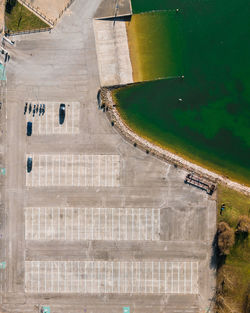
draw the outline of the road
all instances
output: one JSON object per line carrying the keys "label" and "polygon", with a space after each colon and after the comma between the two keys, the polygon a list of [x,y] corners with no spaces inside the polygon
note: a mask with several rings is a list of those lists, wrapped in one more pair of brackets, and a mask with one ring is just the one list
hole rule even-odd
{"label": "road", "polygon": [[[7,66],[7,85],[1,84],[1,97],[4,105],[1,111],[1,156],[2,166],[6,167],[6,176],[1,177],[1,260],[7,263],[6,269],[1,269],[1,309],[5,312],[38,312],[40,305],[48,305],[53,313],[61,312],[70,313],[86,312],[99,313],[122,312],[123,308],[129,306],[131,312],[139,313],[180,312],[204,312],[209,303],[215,282],[214,270],[211,264],[212,242],[215,233],[216,211],[215,200],[202,191],[184,184],[185,171],[163,162],[143,152],[124,141],[110,124],[102,110],[98,109],[97,94],[100,85],[95,47],[92,18],[101,0],[76,1],[71,5],[71,14],[65,14],[51,33],[32,34],[15,37],[16,45],[8,48],[11,58]],[[24,102],[46,105],[45,115],[24,115]],[[58,123],[58,103],[66,103],[66,120],[61,129]],[[26,136],[26,121],[32,121],[34,132],[30,138]],[[26,161],[28,156],[32,156],[33,166],[31,173],[26,172]]]}

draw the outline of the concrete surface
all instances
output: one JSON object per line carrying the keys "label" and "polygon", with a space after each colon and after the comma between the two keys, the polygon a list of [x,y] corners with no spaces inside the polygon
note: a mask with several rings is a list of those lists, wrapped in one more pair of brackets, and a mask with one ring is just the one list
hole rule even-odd
{"label": "concrete surface", "polygon": [[116,19],[115,21],[111,19],[112,20],[93,20],[94,30],[95,33],[96,49],[99,70],[100,82],[101,86],[108,86],[132,83],[133,82],[132,67],[129,54],[128,40],[127,39],[126,22],[122,19]]}
{"label": "concrete surface", "polygon": [[160,209],[138,208],[76,208],[72,207],[58,208],[32,208],[25,208],[25,240],[85,240],[160,240]]}
{"label": "concrete surface", "polygon": [[[72,14],[63,16],[51,33],[24,35],[15,37],[16,45],[9,47],[11,58],[7,66],[7,82],[0,82],[0,100],[3,104],[0,110],[0,166],[6,167],[6,176],[0,175],[1,196],[0,201],[0,259],[7,262],[6,270],[0,269],[0,309],[5,312],[16,313],[20,312],[37,313],[42,305],[51,307],[51,313],[117,313],[129,306],[131,313],[175,313],[179,312],[190,313],[204,312],[209,305],[215,283],[213,266],[211,262],[212,242],[215,233],[216,205],[215,200],[202,191],[184,184],[186,172],[169,164],[164,163],[127,143],[118,135],[97,105],[97,92],[100,86],[92,18],[101,0],[76,0],[71,7]],[[23,112],[25,103],[31,99],[51,103],[79,103],[79,132],[67,133],[43,132],[26,137],[26,117]],[[86,168],[91,179],[100,171],[109,178],[110,171],[105,173],[106,162],[100,166],[96,160],[104,156],[119,156],[119,185],[100,186],[96,184],[76,186],[83,174],[77,172],[82,169],[81,156],[98,156],[90,159]],[[34,185],[26,186],[26,155],[34,155]],[[126,282],[130,289],[119,289],[119,265],[121,274],[125,275],[126,264],[129,271]],[[45,180],[46,167],[48,177],[59,179],[59,168],[61,168],[64,181],[59,185]],[[70,155],[71,159],[67,157],[67,170],[65,164],[59,165],[59,161]],[[125,281],[120,280],[120,288],[125,288]],[[85,277],[85,264],[90,267]],[[165,264],[169,284],[165,278]],[[68,178],[65,184],[65,172]]]}
{"label": "concrete surface", "polygon": [[32,172],[26,172],[26,186],[61,186],[92,187],[96,186],[109,187],[118,187],[120,184],[120,155],[94,155],[86,154],[82,155],[76,154],[27,154],[25,159],[32,158]]}
{"label": "concrete surface", "polygon": [[56,293],[70,293],[111,294],[126,294],[130,293],[137,294],[162,294],[166,293],[175,294],[198,294],[198,262],[159,262],[150,261],[145,262],[95,261],[25,261],[25,291],[29,293],[41,293],[45,292]]}
{"label": "concrete surface", "polygon": [[[65,119],[63,124],[59,124],[59,119],[58,115],[60,106],[60,102],[53,102],[41,101],[40,103],[35,101],[26,101],[32,105],[32,110],[29,114],[29,110],[27,110],[26,117],[26,122],[32,122],[32,135],[39,135],[62,134],[72,134],[79,133],[79,118],[80,106],[79,102],[70,102],[65,103],[66,107],[65,108]],[[44,107],[42,106],[45,105],[45,113],[43,114],[39,112],[40,107]],[[38,106],[38,112],[33,113],[34,105],[36,109]]]}
{"label": "concrete surface", "polygon": [[132,11],[131,0],[103,0],[95,13],[94,17],[97,18],[107,18],[114,17],[127,16],[132,14]]}

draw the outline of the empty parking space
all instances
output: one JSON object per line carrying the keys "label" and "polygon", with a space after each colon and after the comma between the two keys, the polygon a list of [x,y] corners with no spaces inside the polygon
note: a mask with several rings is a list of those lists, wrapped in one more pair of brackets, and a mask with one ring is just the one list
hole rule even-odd
{"label": "empty parking space", "polygon": [[[26,114],[26,122],[32,122],[32,135],[41,135],[64,134],[75,134],[79,133],[79,129],[80,103],[78,102],[64,102],[65,106],[65,118],[63,124],[59,124],[59,110],[61,102],[28,102],[28,104],[32,103],[31,104],[32,110],[29,114],[29,105],[28,106]],[[40,107],[42,107],[45,106],[44,115],[40,111]],[[38,108],[38,111],[33,114],[34,109]]]}
{"label": "empty parking space", "polygon": [[25,208],[25,239],[28,240],[160,240],[160,209],[136,208],[39,208]]}
{"label": "empty parking space", "polygon": [[120,159],[119,155],[53,155],[35,154],[33,155],[26,155],[26,159],[31,156],[32,160],[32,170],[29,174],[26,170],[26,186],[68,186],[91,187],[97,186],[104,187],[115,187],[119,186],[120,172]]}
{"label": "empty parking space", "polygon": [[25,261],[25,291],[31,293],[114,293],[147,294],[198,294],[198,262],[142,262],[128,262],[84,261]]}

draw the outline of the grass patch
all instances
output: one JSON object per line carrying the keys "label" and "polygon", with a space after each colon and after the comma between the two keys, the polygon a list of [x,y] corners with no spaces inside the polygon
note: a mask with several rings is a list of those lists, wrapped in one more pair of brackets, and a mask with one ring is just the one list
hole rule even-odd
{"label": "grass patch", "polygon": [[[250,197],[246,196],[245,195],[226,187],[220,185],[219,184],[217,193],[218,209],[218,222],[224,221],[229,224],[230,227],[236,228],[239,218],[242,215],[250,216]],[[225,203],[226,207],[222,215],[219,214],[220,208],[223,203]]]}
{"label": "grass patch", "polygon": [[5,19],[7,31],[11,31],[14,32],[31,30],[50,27],[49,26],[34,14],[25,7],[18,2],[16,1],[9,1],[11,2],[7,2],[6,6]]}
{"label": "grass patch", "polygon": [[[229,255],[226,257],[225,262],[218,271],[217,281],[218,293],[218,300],[222,305],[216,312],[233,312],[246,313],[249,307],[247,309],[247,297],[249,300],[250,288],[250,243],[249,238],[244,238],[236,234],[235,244],[231,250]],[[218,186],[218,222],[223,221],[227,223],[235,230],[240,216],[244,215],[249,216],[250,212],[250,198],[244,195],[223,186]],[[222,215],[220,215],[220,208],[222,203],[225,203],[226,208]]]}

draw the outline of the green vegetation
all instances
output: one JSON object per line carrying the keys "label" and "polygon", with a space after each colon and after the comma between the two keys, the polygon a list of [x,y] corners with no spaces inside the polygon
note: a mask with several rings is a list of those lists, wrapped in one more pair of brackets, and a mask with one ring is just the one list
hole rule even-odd
{"label": "green vegetation", "polygon": [[[250,198],[247,196],[238,192],[228,188],[220,185],[218,188],[218,223],[219,222],[225,221],[229,226],[234,228],[235,229],[236,229],[238,222],[241,216],[249,216],[250,218]],[[220,212],[219,213],[220,208],[223,203],[225,204],[226,209],[224,210],[222,215],[219,214]]]}
{"label": "green vegetation", "polygon": [[14,32],[31,30],[49,27],[49,26],[30,11],[18,2],[15,0],[8,0],[6,6],[5,18],[7,31],[10,31]]}
{"label": "green vegetation", "polygon": [[[217,303],[218,307],[217,312],[230,312],[230,309],[235,312],[243,313],[247,313],[249,308],[250,302],[250,266],[249,262],[250,258],[250,244],[248,230],[250,225],[245,225],[249,223],[250,209],[250,198],[237,192],[222,186],[219,186],[218,191],[218,221],[228,223],[235,232],[235,244],[231,249],[229,254],[226,256],[224,264],[218,269],[217,284],[218,288],[217,299]],[[225,209],[220,216],[220,209],[223,202],[225,205]],[[242,230],[241,228],[243,224],[242,220],[244,220],[244,227]]]}

